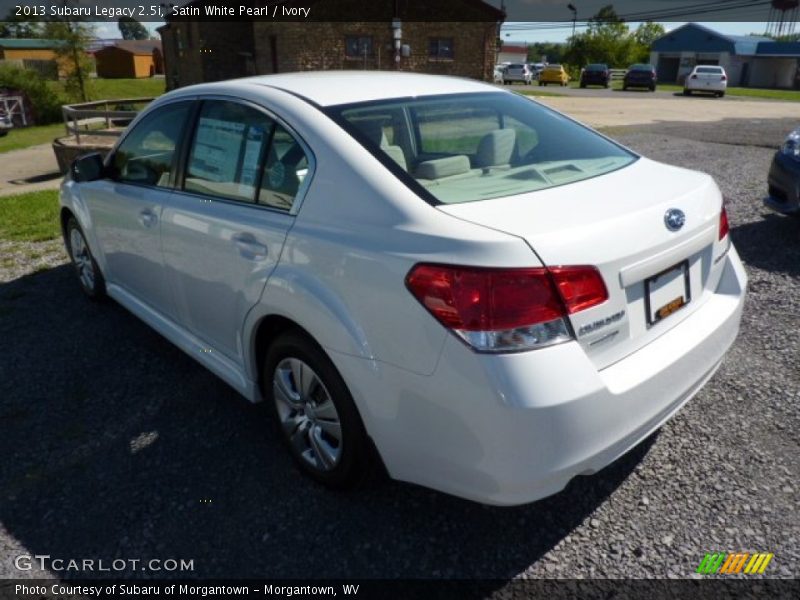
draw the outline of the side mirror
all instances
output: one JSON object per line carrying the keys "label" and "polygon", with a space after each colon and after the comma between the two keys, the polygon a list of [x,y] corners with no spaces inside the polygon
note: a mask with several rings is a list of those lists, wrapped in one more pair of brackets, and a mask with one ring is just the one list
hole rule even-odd
{"label": "side mirror", "polygon": [[78,157],[72,163],[70,169],[70,173],[73,180],[77,182],[87,182],[102,179],[105,175],[105,168],[102,156],[99,152],[95,152]]}

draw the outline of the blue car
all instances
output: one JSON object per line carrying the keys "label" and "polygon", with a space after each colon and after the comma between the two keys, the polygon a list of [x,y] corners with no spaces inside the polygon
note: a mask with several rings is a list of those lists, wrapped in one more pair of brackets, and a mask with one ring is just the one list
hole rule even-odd
{"label": "blue car", "polygon": [[774,156],[768,175],[768,185],[769,195],[764,201],[766,206],[783,214],[789,214],[800,215],[800,126],[788,135],[782,147]]}

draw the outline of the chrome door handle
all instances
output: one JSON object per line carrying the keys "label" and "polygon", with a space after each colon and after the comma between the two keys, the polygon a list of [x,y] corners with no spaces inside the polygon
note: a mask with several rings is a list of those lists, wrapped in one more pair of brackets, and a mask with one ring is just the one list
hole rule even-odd
{"label": "chrome door handle", "polygon": [[144,227],[149,228],[155,225],[158,218],[156,214],[150,209],[143,209],[139,214],[139,221]]}
{"label": "chrome door handle", "polygon": [[233,241],[237,247],[241,256],[250,260],[264,260],[268,255],[268,250],[267,246],[258,242],[252,234],[248,233],[237,233],[232,236]]}

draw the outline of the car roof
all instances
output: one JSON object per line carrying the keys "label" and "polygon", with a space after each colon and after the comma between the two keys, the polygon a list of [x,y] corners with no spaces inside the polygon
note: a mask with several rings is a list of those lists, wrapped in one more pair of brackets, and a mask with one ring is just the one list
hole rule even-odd
{"label": "car roof", "polygon": [[210,93],[218,93],[224,90],[234,90],[239,86],[267,86],[277,88],[301,97],[321,106],[327,106],[388,99],[462,93],[489,92],[499,92],[495,87],[478,81],[465,78],[389,71],[309,71],[251,77],[191,86],[174,91],[171,96]]}

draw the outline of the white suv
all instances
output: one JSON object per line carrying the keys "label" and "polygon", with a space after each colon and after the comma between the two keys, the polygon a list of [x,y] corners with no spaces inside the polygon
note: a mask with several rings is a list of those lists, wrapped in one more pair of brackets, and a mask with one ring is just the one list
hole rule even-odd
{"label": "white suv", "polygon": [[709,175],[650,161],[558,113],[517,94],[466,79],[399,73],[333,71],[266,76],[186,87],[161,96],[137,117],[103,163],[97,154],[77,159],[61,188],[61,220],[67,247],[86,295],[112,297],[253,402],[266,401],[291,455],[309,476],[331,486],[353,485],[382,462],[390,476],[490,504],[521,504],[559,491],[576,475],[597,472],[660,427],[711,378],[737,334],[745,294],[746,274],[731,242],[720,190]]}

